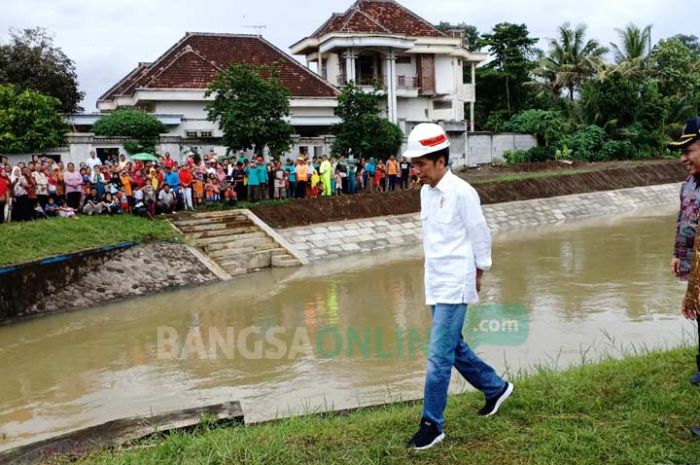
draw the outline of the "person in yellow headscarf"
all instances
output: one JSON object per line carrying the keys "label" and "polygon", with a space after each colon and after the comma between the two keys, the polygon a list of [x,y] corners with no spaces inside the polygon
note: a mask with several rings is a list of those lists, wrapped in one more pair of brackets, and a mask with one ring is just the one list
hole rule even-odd
{"label": "person in yellow headscarf", "polygon": [[327,155],[322,155],[322,161],[319,168],[322,187],[323,192],[322,193],[323,196],[332,196],[331,187],[331,181],[332,167]]}

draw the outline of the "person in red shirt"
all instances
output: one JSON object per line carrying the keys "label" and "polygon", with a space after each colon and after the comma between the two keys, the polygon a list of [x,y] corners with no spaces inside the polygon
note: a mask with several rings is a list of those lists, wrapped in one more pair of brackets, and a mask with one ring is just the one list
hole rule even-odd
{"label": "person in red shirt", "polygon": [[175,165],[176,162],[171,157],[170,153],[166,151],[164,159],[162,162],[164,167],[170,168],[172,169]]}
{"label": "person in red shirt", "polygon": [[192,189],[193,181],[192,168],[188,165],[184,165],[186,166],[181,167],[178,173],[180,184],[181,193],[183,198],[183,202],[186,210],[194,210],[192,200]]}
{"label": "person in red shirt", "polygon": [[9,182],[6,171],[3,167],[0,171],[0,224],[6,221],[6,208],[9,204],[10,195],[9,186]]}

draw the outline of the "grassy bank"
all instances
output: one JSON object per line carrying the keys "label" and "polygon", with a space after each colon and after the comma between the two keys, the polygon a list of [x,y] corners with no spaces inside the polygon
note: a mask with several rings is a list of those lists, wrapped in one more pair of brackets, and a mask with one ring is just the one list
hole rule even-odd
{"label": "grassy bank", "polygon": [[154,440],[130,449],[107,451],[79,462],[84,465],[151,464],[395,464],[654,464],[699,463],[700,441],[691,437],[687,427],[700,423],[700,390],[687,382],[694,366],[694,353],[687,349],[678,349],[580,367],[563,372],[543,371],[516,381],[516,393],[495,418],[483,419],[475,415],[483,400],[477,393],[451,396],[447,412],[447,440],[437,448],[419,453],[404,449],[404,441],[415,431],[420,415],[420,405],[397,405],[360,410],[345,416],[311,416],[244,428],[207,429],[191,434],[177,434],[163,440]]}
{"label": "grassy bank", "polygon": [[0,224],[0,265],[16,264],[56,255],[74,252],[85,249],[109,245],[127,241],[140,242],[155,240],[178,241],[179,237],[175,230],[164,220],[153,221],[128,215],[121,216],[98,216],[94,217],[84,216],[74,219],[55,218],[24,223]]}

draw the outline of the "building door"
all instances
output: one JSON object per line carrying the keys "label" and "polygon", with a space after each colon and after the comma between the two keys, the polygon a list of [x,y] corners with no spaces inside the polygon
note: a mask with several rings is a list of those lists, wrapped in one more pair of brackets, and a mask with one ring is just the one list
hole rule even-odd
{"label": "building door", "polygon": [[421,55],[418,61],[418,76],[420,81],[419,83],[422,95],[435,95],[435,72],[434,55]]}
{"label": "building door", "polygon": [[107,161],[112,162],[119,162],[119,148],[96,148],[95,151],[98,158],[104,163]]}

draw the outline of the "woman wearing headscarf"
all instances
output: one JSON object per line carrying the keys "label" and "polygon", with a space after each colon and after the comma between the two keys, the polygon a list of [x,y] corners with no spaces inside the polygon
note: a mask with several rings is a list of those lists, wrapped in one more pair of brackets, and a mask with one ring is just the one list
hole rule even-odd
{"label": "woman wearing headscarf", "polygon": [[13,198],[12,209],[12,221],[28,221],[32,219],[32,210],[33,210],[28,194],[29,181],[21,171],[17,166],[13,168],[10,180]]}

